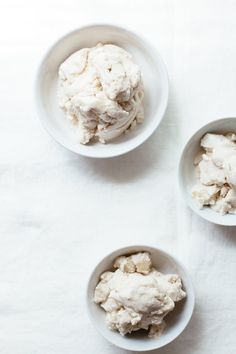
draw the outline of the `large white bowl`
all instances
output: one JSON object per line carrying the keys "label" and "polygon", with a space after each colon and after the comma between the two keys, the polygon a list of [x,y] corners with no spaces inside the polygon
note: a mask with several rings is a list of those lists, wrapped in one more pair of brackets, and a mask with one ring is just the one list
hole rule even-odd
{"label": "large white bowl", "polygon": [[[98,158],[114,157],[129,152],[144,142],[154,131],[159,125],[167,107],[168,97],[168,78],[165,66],[159,54],[144,40],[137,35],[123,28],[109,25],[93,25],[78,29],[66,35],[60,39],[49,49],[40,66],[37,77],[36,84],[36,96],[39,115],[41,121],[48,132],[54,139],[68,149],[76,153],[86,156]],[[70,122],[66,120],[64,114],[58,107],[57,92],[57,87],[58,69],[61,63],[74,52],[82,48],[95,46],[98,42],[115,44],[123,48],[132,54],[134,60],[140,67],[142,72],[145,89],[145,98],[144,102],[145,116],[144,123],[139,125],[129,134],[123,134],[118,138],[113,141],[106,144],[96,143],[84,146],[76,141],[73,126]]]}
{"label": "large white bowl", "polygon": [[[97,329],[108,341],[117,346],[127,350],[131,350],[137,352],[147,351],[157,349],[162,347],[169,343],[179,336],[187,325],[191,318],[194,306],[194,292],[192,282],[185,268],[175,259],[164,251],[153,247],[138,245],[140,246],[131,246],[119,249],[106,256],[96,267],[89,279],[87,290],[87,302],[88,312],[92,322]],[[112,270],[114,261],[118,256],[136,253],[134,252],[146,251],[150,252],[154,266],[161,272],[166,273],[176,273],[180,275],[183,283],[183,287],[187,293],[187,298],[178,303],[173,311],[167,315],[165,319],[167,326],[161,337],[157,338],[148,338],[147,332],[142,331],[138,331],[126,336],[122,336],[116,331],[109,330],[106,325],[105,312],[102,308],[93,301],[94,290],[99,281],[100,275],[107,270]]]}
{"label": "large white bowl", "polygon": [[220,225],[231,226],[236,226],[236,215],[230,214],[222,215],[214,211],[208,207],[204,207],[203,209],[199,209],[196,202],[191,195],[191,191],[193,187],[197,181],[197,176],[194,164],[194,160],[198,154],[201,150],[200,145],[201,138],[207,133],[219,133],[236,132],[236,118],[225,118],[216,120],[209,123],[201,128],[190,138],[185,147],[182,153],[179,165],[179,182],[182,193],[185,200],[189,207],[197,214],[203,218],[209,221]]}

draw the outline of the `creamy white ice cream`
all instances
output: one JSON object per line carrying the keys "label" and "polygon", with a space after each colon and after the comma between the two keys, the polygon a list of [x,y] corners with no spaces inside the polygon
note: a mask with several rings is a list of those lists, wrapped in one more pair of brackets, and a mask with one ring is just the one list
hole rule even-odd
{"label": "creamy white ice cream", "polygon": [[165,327],[164,318],[175,306],[175,302],[182,300],[186,295],[182,288],[181,278],[175,274],[163,274],[157,271],[152,265],[150,254],[146,252],[141,252],[130,256],[122,256],[117,258],[114,263],[114,267],[119,269],[112,271],[108,271],[102,274],[94,294],[94,301],[99,304],[106,312],[106,319],[108,327],[112,330],[117,330],[123,335],[142,329],[149,330],[149,336],[151,337],[160,335]]}
{"label": "creamy white ice cream", "polygon": [[133,129],[136,124],[143,122],[143,110],[142,103],[144,95],[142,80],[139,67],[134,63],[130,54],[120,47],[110,44],[103,45],[99,43],[96,47],[81,49],[73,54],[60,65],[59,72],[59,106],[64,110],[66,117],[74,123],[78,136],[79,142],[86,145],[92,138],[96,137],[99,141],[104,143],[117,137],[125,131],[129,129]]}
{"label": "creamy white ice cream", "polygon": [[236,214],[236,135],[233,133],[229,133],[225,135],[208,133],[201,139],[201,146],[204,152],[202,153],[200,161],[197,161],[198,177],[199,181],[194,187],[192,191],[192,196],[198,203],[199,207],[209,206],[214,210],[222,214],[231,213]]}

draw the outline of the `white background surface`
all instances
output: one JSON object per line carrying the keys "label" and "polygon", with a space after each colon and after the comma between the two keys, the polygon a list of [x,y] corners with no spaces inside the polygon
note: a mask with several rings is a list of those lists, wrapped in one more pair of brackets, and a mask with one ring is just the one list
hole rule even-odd
{"label": "white background surface", "polygon": [[[80,353],[125,354],[123,350],[113,347],[98,335],[87,318],[84,296],[87,279],[93,267],[100,258],[114,248],[130,244],[146,243],[163,248],[177,256],[189,269],[195,285],[197,301],[195,313],[186,331],[172,344],[157,352],[163,354],[222,354],[225,350],[232,354],[236,349],[236,283],[236,229],[216,226],[199,219],[188,210],[181,199],[177,185],[177,165],[181,150],[188,136],[200,126],[213,119],[223,116],[236,116],[235,88],[236,84],[236,2],[227,0],[217,1],[149,1],[104,0],[24,1],[0,1],[0,104],[1,109],[0,130],[0,226],[0,354],[75,354]],[[54,143],[41,127],[36,114],[33,91],[35,72],[40,59],[52,42],[66,32],[82,25],[101,21],[125,25],[147,37],[160,52],[167,65],[171,84],[171,94],[167,113],[160,128],[143,146],[125,156],[110,160],[101,161],[78,157]]]}

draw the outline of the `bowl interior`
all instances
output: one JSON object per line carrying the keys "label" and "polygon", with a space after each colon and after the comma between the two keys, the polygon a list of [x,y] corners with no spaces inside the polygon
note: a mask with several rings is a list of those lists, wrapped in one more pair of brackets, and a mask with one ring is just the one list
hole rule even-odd
{"label": "bowl interior", "polygon": [[179,178],[180,186],[187,204],[191,207],[192,210],[205,219],[214,223],[224,225],[236,225],[236,215],[226,214],[228,215],[222,215],[214,211],[208,207],[204,207],[203,209],[199,209],[196,203],[191,195],[191,191],[193,187],[197,181],[197,177],[196,168],[194,165],[194,160],[198,154],[201,150],[200,145],[200,141],[203,136],[207,133],[219,133],[224,134],[228,132],[236,132],[236,118],[225,118],[215,121],[211,122],[199,130],[191,137],[183,151],[180,162],[179,171]]}
{"label": "bowl interior", "polygon": [[[82,28],[70,33],[58,41],[47,54],[43,61],[38,74],[36,95],[38,100],[41,120],[48,131],[57,141],[69,149],[80,154],[93,157],[110,157],[122,154],[135,148],[147,139],[159,124],[164,114],[166,108],[168,97],[168,81],[165,67],[159,55],[150,48],[147,43],[134,34],[124,29],[117,27],[105,25],[97,25]],[[58,108],[57,89],[58,70],[61,63],[74,52],[82,48],[95,46],[98,42],[116,44],[131,53],[135,62],[140,66],[142,72],[145,90],[145,97],[144,101],[145,117],[144,123],[140,124],[129,134],[123,134],[118,138],[108,144],[97,143],[84,146],[80,144],[76,140],[73,125],[65,119],[64,113]]]}
{"label": "bowl interior", "polygon": [[[194,305],[194,295],[191,281],[185,269],[175,260],[164,252],[152,247],[140,246],[136,246],[132,247],[128,247],[115,251],[103,259],[98,265],[91,276],[88,286],[87,297],[88,310],[92,321],[100,333],[108,340],[119,347],[129,350],[138,351],[146,351],[159,348],[167,344],[176,338],[183,330],[189,321],[191,317]],[[160,271],[164,273],[176,273],[181,276],[183,283],[183,287],[187,293],[187,298],[176,304],[176,307],[173,312],[169,313],[165,319],[167,327],[160,338],[148,338],[146,331],[138,331],[126,336],[121,336],[118,332],[109,330],[106,325],[105,316],[105,311],[99,306],[93,302],[93,298],[94,290],[99,280],[100,275],[105,271],[111,269],[115,258],[121,255],[130,254],[140,251],[146,251],[150,252],[154,266]]]}

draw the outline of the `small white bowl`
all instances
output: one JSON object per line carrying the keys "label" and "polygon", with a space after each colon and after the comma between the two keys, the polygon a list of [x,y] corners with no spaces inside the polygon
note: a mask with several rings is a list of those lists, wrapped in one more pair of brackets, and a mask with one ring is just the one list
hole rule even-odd
{"label": "small white bowl", "polygon": [[[42,62],[39,69],[36,82],[36,97],[40,120],[50,135],[58,142],[66,148],[74,152],[85,156],[97,158],[104,158],[118,156],[130,151],[142,144],[154,131],[160,123],[163,117],[167,106],[168,98],[168,78],[165,66],[159,54],[144,40],[137,35],[123,28],[110,25],[93,25],[78,29],[66,35],[60,39],[49,49]],[[95,46],[98,42],[115,44],[123,48],[132,54],[134,61],[140,66],[143,77],[145,92],[144,106],[145,114],[145,119],[142,124],[138,124],[133,131],[128,134],[123,134],[118,138],[106,144],[99,143],[99,142],[89,145],[83,145],[76,141],[73,124],[65,119],[65,116],[58,106],[57,93],[57,89],[58,69],[61,63],[73,53],[82,48]]]}
{"label": "small white bowl", "polygon": [[[171,342],[180,335],[187,325],[192,315],[194,306],[194,292],[192,282],[186,269],[174,258],[165,252],[153,247],[138,245],[140,246],[131,246],[119,249],[106,256],[96,267],[89,279],[87,290],[87,302],[88,312],[92,322],[97,329],[108,341],[117,346],[124,349],[139,352],[152,350],[160,348]],[[94,290],[99,281],[100,275],[107,270],[112,270],[114,261],[118,256],[135,253],[141,251],[147,251],[151,254],[153,265],[161,272],[166,273],[177,273],[181,278],[183,283],[183,287],[187,293],[187,297],[178,303],[173,311],[167,315],[165,319],[167,326],[162,335],[158,338],[149,338],[146,331],[138,331],[126,336],[122,336],[116,331],[110,331],[106,325],[105,312],[98,304],[93,302]]]}
{"label": "small white bowl", "polygon": [[185,147],[182,153],[179,165],[179,182],[182,193],[185,200],[190,208],[197,214],[203,218],[207,220],[216,224],[228,226],[236,226],[236,215],[230,214],[222,215],[214,211],[209,207],[204,207],[203,209],[199,209],[196,202],[191,195],[191,191],[193,187],[197,182],[197,178],[196,169],[194,165],[194,161],[196,157],[201,150],[200,145],[201,138],[207,133],[220,133],[224,134],[228,132],[236,132],[236,118],[223,118],[211,122],[201,128],[190,138]]}

